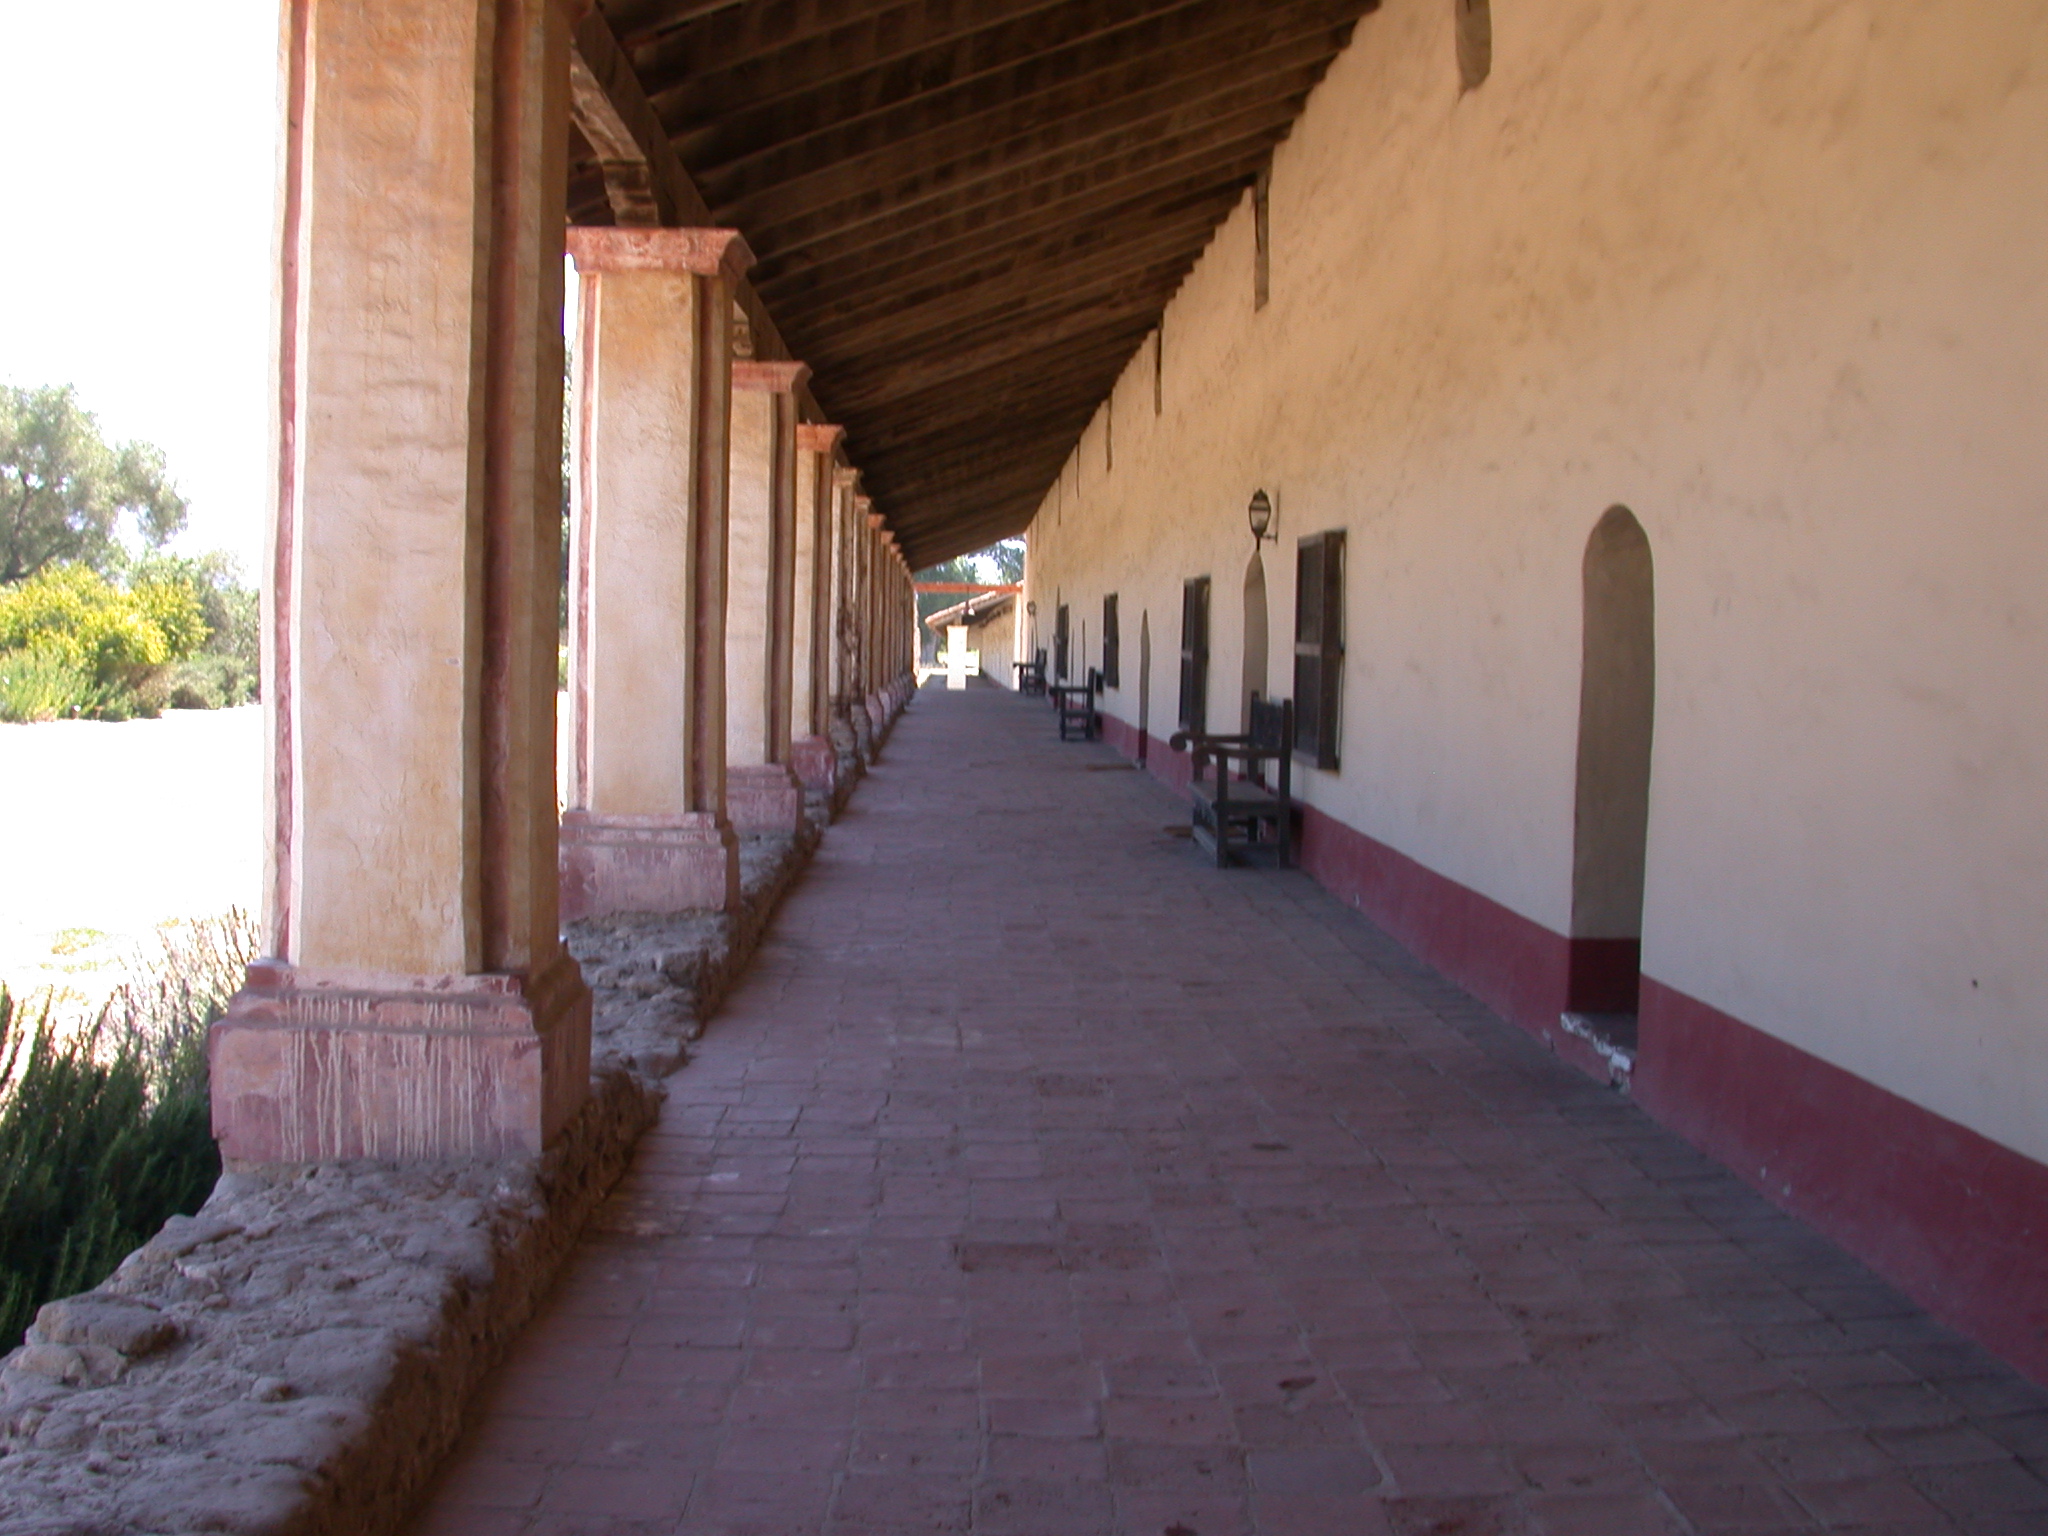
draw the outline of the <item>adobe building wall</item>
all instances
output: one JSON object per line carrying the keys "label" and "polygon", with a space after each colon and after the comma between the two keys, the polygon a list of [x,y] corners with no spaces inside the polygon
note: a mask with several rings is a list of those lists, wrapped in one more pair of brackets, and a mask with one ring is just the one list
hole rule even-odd
{"label": "adobe building wall", "polygon": [[[1646,1106],[2040,1375],[2048,1368],[2048,1312],[1991,1316],[1981,1295],[2038,1269],[2048,1215],[2047,695],[2040,685],[2048,589],[2048,3],[1746,0],[1686,9],[1640,0],[1561,0],[1497,11],[1490,79],[1461,92],[1449,0],[1385,0],[1315,92],[1270,172],[1270,302],[1255,308],[1253,197],[1230,218],[1104,403],[1031,524],[1029,590],[1046,644],[1057,603],[1088,619],[1120,593],[1124,684],[1104,698],[1114,740],[1135,741],[1141,622],[1150,633],[1150,736],[1175,728],[1182,579],[1211,576],[1210,725],[1236,728],[1251,497],[1261,487],[1276,503],[1278,543],[1264,545],[1269,688],[1290,692],[1296,540],[1329,528],[1348,531],[1341,771],[1299,770],[1312,871],[1522,1024],[1553,1032],[1570,968],[1584,552],[1604,512],[1625,505],[1647,533],[1654,570],[1655,704],[1642,929],[1643,1012],[1636,1089]],[[1956,1222],[1977,1222],[1979,1249],[1958,1259]],[[1155,771],[1186,767],[1154,744]]]}
{"label": "adobe building wall", "polygon": [[969,647],[979,653],[982,678],[1014,690],[1016,679],[1013,669],[1015,624],[1014,604],[983,622],[969,625]]}

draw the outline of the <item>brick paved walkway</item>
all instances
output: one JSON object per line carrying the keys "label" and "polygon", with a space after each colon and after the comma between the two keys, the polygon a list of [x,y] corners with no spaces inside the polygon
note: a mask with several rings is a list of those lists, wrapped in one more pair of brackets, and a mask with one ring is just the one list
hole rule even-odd
{"label": "brick paved walkway", "polygon": [[1167,794],[1096,746],[1059,745],[1043,705],[988,691],[919,699],[675,1089],[664,1119],[443,1478],[419,1536],[616,1533],[1052,1536],[1373,1536],[1377,1533],[2048,1532],[2048,1398],[1955,1337],[1612,1095],[1561,1067],[1297,875],[1213,871],[1162,827],[1183,817]]}

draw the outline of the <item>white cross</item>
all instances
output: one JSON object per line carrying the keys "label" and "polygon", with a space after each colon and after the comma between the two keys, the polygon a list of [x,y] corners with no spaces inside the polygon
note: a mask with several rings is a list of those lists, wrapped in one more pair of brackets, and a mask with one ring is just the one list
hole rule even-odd
{"label": "white cross", "polygon": [[939,656],[947,676],[948,691],[965,690],[969,678],[981,675],[980,652],[967,649],[968,628],[964,625],[950,625],[947,631],[948,640],[947,647]]}

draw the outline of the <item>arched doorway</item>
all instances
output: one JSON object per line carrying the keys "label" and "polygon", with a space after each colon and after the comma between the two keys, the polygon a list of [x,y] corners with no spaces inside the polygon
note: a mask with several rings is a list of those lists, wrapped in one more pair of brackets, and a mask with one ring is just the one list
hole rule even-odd
{"label": "arched doorway", "polygon": [[1151,645],[1149,631],[1149,610],[1141,610],[1141,622],[1139,636],[1138,713],[1138,730],[1137,759],[1142,764],[1148,761],[1149,750],[1149,724],[1151,673]]}
{"label": "arched doorway", "polygon": [[1604,514],[1588,539],[1583,562],[1583,650],[1577,769],[1568,1008],[1579,1013],[1617,1016],[1603,1033],[1631,1035],[1638,989],[1655,691],[1654,572],[1648,536],[1628,508],[1615,505]]}
{"label": "arched doorway", "polygon": [[1268,650],[1269,628],[1265,574],[1260,554],[1255,550],[1247,567],[1244,580],[1244,635],[1240,719],[1240,730],[1250,730],[1250,705],[1254,694],[1265,695],[1268,691]]}

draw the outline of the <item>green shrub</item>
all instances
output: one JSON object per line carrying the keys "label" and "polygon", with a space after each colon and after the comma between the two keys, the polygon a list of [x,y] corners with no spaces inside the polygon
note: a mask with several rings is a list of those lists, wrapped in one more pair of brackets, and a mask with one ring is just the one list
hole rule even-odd
{"label": "green shrub", "polygon": [[120,709],[116,697],[121,690],[98,683],[90,672],[58,653],[17,650],[0,652],[0,722],[27,722],[86,717],[104,717],[108,708]]}
{"label": "green shrub", "polygon": [[61,656],[74,665],[89,669],[99,682],[131,681],[140,673],[190,654],[205,638],[204,618],[192,593],[181,584],[147,581],[126,592],[82,565],[54,566],[0,591],[0,650],[26,650]]}
{"label": "green shrub", "polygon": [[255,667],[234,656],[208,651],[167,668],[143,690],[143,696],[160,708],[187,709],[215,709],[252,703],[256,698],[258,680]]}
{"label": "green shrub", "polygon": [[219,1157],[211,1137],[204,1050],[207,1026],[220,1015],[257,946],[252,924],[238,914],[218,922],[195,924],[168,933],[161,964],[116,992],[95,1018],[74,1029],[55,1018],[47,1002],[32,1016],[0,987],[0,1351],[13,1346],[42,1303],[95,1286],[171,1215],[196,1212],[219,1175]]}

